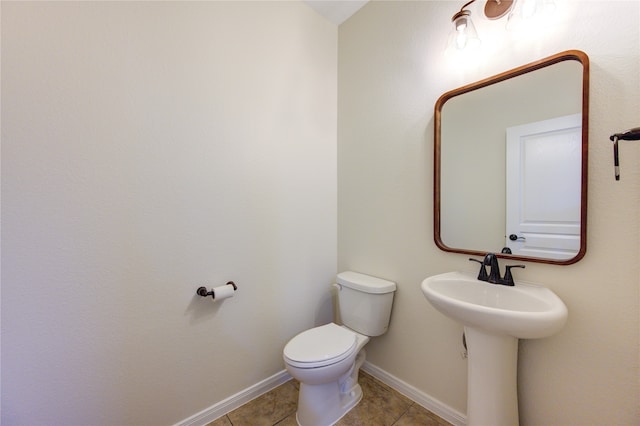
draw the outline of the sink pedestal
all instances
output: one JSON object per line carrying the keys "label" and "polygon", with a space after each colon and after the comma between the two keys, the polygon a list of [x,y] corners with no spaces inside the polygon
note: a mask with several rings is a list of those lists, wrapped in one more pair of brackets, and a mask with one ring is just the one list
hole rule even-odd
{"label": "sink pedestal", "polygon": [[494,334],[474,327],[464,326],[468,356],[467,424],[467,426],[518,426],[517,378],[517,363],[518,339],[511,336]]}
{"label": "sink pedestal", "polygon": [[426,278],[421,285],[424,295],[437,310],[464,325],[468,355],[468,387],[467,424],[471,426],[518,426],[517,369],[518,339],[530,339],[548,337],[560,331],[565,324],[568,314],[566,306],[551,290],[533,284],[517,283],[513,286],[497,285],[475,279],[475,274],[450,272]]}

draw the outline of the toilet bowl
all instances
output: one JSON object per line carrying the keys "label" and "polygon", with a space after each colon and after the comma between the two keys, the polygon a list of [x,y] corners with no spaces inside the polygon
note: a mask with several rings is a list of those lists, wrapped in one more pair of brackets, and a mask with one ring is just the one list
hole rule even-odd
{"label": "toilet bowl", "polygon": [[329,323],[303,332],[291,339],[284,349],[285,368],[292,376],[300,382],[298,409],[296,416],[299,425],[314,425],[321,426],[334,424],[362,399],[362,391],[358,381],[358,372],[365,359],[364,346],[370,338],[333,323]]}
{"label": "toilet bowl", "polygon": [[284,348],[283,355],[286,370],[300,383],[296,420],[300,426],[329,426],[334,424],[358,403],[362,397],[362,390],[358,382],[359,370],[365,360],[366,354],[364,347],[371,337],[385,333],[389,323],[395,283],[355,272],[348,271],[338,274],[335,286],[338,290],[338,307],[343,324],[330,323],[304,331],[292,338]]}

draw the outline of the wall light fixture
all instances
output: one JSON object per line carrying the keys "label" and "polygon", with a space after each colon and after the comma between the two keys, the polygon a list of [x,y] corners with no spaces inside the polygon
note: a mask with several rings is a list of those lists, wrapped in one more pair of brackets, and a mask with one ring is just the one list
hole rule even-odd
{"label": "wall light fixture", "polygon": [[[555,9],[555,0],[486,0],[484,8],[484,14],[487,19],[496,20],[508,15],[506,28],[510,30],[517,30],[527,26],[541,17],[543,18],[551,14]],[[480,46],[481,42],[471,18],[471,12],[465,9],[477,0],[471,0],[462,6],[462,8],[452,18],[453,27],[449,34],[446,51],[448,53],[473,50]]]}

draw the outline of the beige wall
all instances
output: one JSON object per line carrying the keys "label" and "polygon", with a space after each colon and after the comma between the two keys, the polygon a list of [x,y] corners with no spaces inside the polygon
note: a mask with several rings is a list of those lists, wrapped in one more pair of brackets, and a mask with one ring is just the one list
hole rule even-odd
{"label": "beige wall", "polygon": [[[591,58],[588,238],[586,258],[572,266],[557,266],[528,263],[526,270],[518,271],[518,278],[539,282],[554,290],[567,304],[570,318],[564,330],[554,337],[520,343],[519,390],[522,425],[637,424],[640,418],[639,365],[640,203],[640,145],[636,142],[621,143],[621,182],[614,181],[610,133],[640,125],[640,4],[636,2],[560,2],[554,25],[534,36],[507,34],[503,21],[492,22],[480,17],[484,1],[470,6],[479,32],[485,41],[483,55],[471,63],[455,65],[444,58],[443,52],[451,16],[463,5],[450,2],[371,2],[339,28],[338,219],[338,270],[351,269],[397,281],[398,289],[389,333],[368,343],[368,361],[463,414],[466,406],[466,361],[460,357],[462,327],[431,308],[418,287],[426,276],[452,270],[476,270],[466,257],[439,251],[433,242],[432,186],[433,106],[443,92],[564,50],[581,49]],[[480,182],[468,182],[482,190]]]}
{"label": "beige wall", "polygon": [[[300,2],[2,2],[2,424],[115,425],[157,425],[177,423],[282,370],[282,347],[296,332],[331,320],[329,288],[336,271],[336,110],[337,28]],[[194,296],[198,285],[222,285],[232,279],[240,286],[235,298],[219,303]]]}

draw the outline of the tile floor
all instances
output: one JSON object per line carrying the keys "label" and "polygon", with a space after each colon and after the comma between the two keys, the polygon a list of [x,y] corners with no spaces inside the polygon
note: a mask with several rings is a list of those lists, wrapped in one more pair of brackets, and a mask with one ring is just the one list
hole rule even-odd
{"label": "tile floor", "polygon": [[[414,402],[361,370],[359,377],[359,382],[363,390],[363,400],[338,422],[336,426],[416,426],[420,425],[431,426],[451,426],[449,423]],[[221,417],[206,426],[297,426],[295,414],[297,405],[298,385],[295,380],[291,380]]]}

